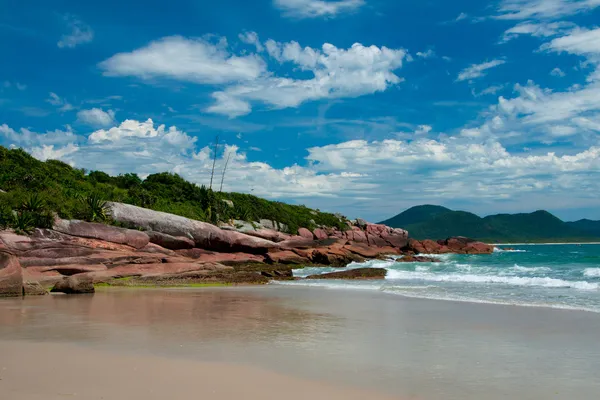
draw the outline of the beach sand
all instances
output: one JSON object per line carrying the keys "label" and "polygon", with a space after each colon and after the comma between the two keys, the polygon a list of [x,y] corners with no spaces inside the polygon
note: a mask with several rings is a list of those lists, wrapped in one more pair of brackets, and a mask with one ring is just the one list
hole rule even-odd
{"label": "beach sand", "polygon": [[384,400],[393,398],[360,390],[336,387],[328,384],[299,379],[249,366],[220,363],[207,363],[153,356],[123,354],[94,350],[74,345],[46,343],[31,343],[15,341],[0,341],[0,398],[6,400],[123,399],[134,400],[197,399],[231,400],[236,399],[285,399],[296,400],[307,399]]}
{"label": "beach sand", "polygon": [[406,298],[398,295],[356,290],[270,286],[246,288],[189,289],[105,289],[92,296],[55,295],[36,298],[0,299],[0,399],[19,400],[80,398],[87,399],[185,399],[193,397],[215,399],[384,399],[467,400],[542,399],[597,400],[600,386],[596,371],[600,371],[600,313]]}

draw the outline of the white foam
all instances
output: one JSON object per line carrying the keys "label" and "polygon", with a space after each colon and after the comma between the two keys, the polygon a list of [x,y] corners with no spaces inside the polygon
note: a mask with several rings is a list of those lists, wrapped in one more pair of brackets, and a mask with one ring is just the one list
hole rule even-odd
{"label": "white foam", "polygon": [[342,281],[314,280],[299,280],[297,281],[271,281],[270,284],[288,286],[315,287],[330,289],[341,289],[364,290],[381,290],[381,285],[374,285],[371,283],[362,285],[358,284],[349,284]]}
{"label": "white foam", "polygon": [[496,253],[519,253],[528,252],[527,250],[515,249],[503,249],[496,247],[494,249],[495,254]]}
{"label": "white foam", "polygon": [[588,268],[584,270],[583,275],[589,277],[600,277],[600,268]]}
{"label": "white foam", "polygon": [[417,280],[435,282],[467,283],[484,284],[503,284],[517,286],[528,286],[554,288],[572,288],[580,290],[598,290],[600,287],[600,283],[593,283],[585,281],[568,281],[545,277],[522,277],[508,276],[486,275],[462,274],[433,274],[427,272],[388,270],[386,280]]}
{"label": "white foam", "polygon": [[551,268],[545,267],[526,267],[520,266],[516,263],[510,270],[517,272],[524,273],[538,273],[551,272],[552,270]]}

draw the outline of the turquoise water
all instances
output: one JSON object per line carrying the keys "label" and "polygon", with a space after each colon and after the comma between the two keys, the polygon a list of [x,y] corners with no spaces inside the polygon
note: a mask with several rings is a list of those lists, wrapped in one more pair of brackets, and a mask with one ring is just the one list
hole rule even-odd
{"label": "turquoise water", "polygon": [[[361,264],[353,263],[345,269],[367,267],[387,268],[388,272],[385,280],[369,281],[349,281],[311,280],[287,282],[281,284],[364,290],[374,290],[412,297],[446,300],[574,309],[596,312],[600,313],[600,245],[510,245],[515,250],[502,250],[510,246],[498,246],[493,255],[440,255],[440,263],[399,263],[392,259],[385,261],[376,260]],[[307,268],[295,271],[296,276],[301,277],[334,271],[334,268]]]}

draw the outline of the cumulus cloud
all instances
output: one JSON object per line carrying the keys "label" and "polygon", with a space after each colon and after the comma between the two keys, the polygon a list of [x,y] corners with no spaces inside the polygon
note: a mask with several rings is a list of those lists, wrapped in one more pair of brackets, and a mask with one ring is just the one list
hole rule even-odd
{"label": "cumulus cloud", "polygon": [[267,53],[282,65],[289,63],[302,70],[312,74],[312,79],[297,79],[272,76],[264,76],[254,81],[231,86],[220,92],[213,94],[217,102],[206,111],[224,114],[233,117],[249,113],[251,109],[251,103],[258,102],[277,108],[297,107],[304,102],[328,98],[356,97],[386,90],[389,86],[400,83],[402,79],[393,72],[400,68],[407,55],[406,50],[372,46],[367,47],[357,43],[348,49],[341,49],[326,43],[319,50],[308,47],[302,48],[297,42],[279,43],[271,40],[266,43]]}
{"label": "cumulus cloud", "polygon": [[[484,127],[466,129],[465,135],[452,137],[442,135],[435,140],[426,136],[416,136],[409,140],[391,139],[374,141],[356,140],[308,148],[305,162],[277,168],[264,162],[251,162],[237,146],[227,145],[217,160],[217,169],[223,168],[226,158],[230,158],[225,190],[247,192],[275,199],[302,198],[304,202],[325,208],[350,212],[355,215],[383,217],[398,211],[398,207],[429,201],[470,201],[500,207],[521,207],[524,201],[531,203],[533,198],[539,206],[555,206],[566,200],[571,207],[584,204],[590,193],[600,190],[600,147],[596,145],[572,152],[539,152],[535,154],[511,151],[490,134],[508,128],[496,117]],[[168,171],[177,173],[199,185],[209,182],[213,155],[210,147],[198,148],[195,138],[176,128],[156,124],[151,120],[144,121],[128,120],[107,130],[99,130],[78,138],[63,131],[60,141],[58,132],[38,134],[24,130],[16,131],[5,125],[0,126],[0,136],[7,142],[23,147],[40,159],[57,158],[78,167],[107,170],[111,174],[135,172],[143,176],[153,173]],[[555,123],[553,134],[568,135],[572,130]],[[600,125],[600,120],[582,119],[579,124]],[[431,126],[418,127],[417,132],[431,132]],[[371,207],[376,198],[376,211]]]}
{"label": "cumulus cloud", "polygon": [[251,45],[252,45],[256,48],[257,52],[262,52],[264,51],[264,47],[260,41],[259,38],[258,34],[255,32],[245,32],[238,35],[239,39],[244,43]]}
{"label": "cumulus cloud", "polygon": [[99,108],[91,108],[93,109],[82,110],[77,113],[77,118],[78,122],[84,124],[88,125],[92,127],[107,127],[115,124],[115,112],[112,110],[105,111]]}
{"label": "cumulus cloud", "polygon": [[561,68],[555,67],[550,73],[551,76],[558,77],[564,77],[566,76],[565,72],[560,69]]}
{"label": "cumulus cloud", "polygon": [[[258,103],[273,108],[297,107],[307,101],[361,96],[383,91],[403,80],[395,73],[410,56],[404,49],[391,49],[386,47],[368,46],[356,43],[346,50],[325,42],[320,48],[302,47],[296,42],[281,43],[270,39],[261,45],[257,33],[247,32],[240,35],[240,40],[257,48],[258,53],[248,53],[244,50],[240,56],[229,52],[227,40],[190,39],[177,36],[160,39],[132,52],[118,54],[99,64],[106,76],[135,76],[142,79],[167,78],[196,83],[222,86],[212,96],[215,102],[206,108],[207,112],[225,115],[233,118],[250,113],[254,104]],[[302,78],[290,76],[288,65],[292,67],[295,75],[299,72],[305,72]],[[427,52],[422,57],[429,57],[433,53]],[[273,71],[267,70],[267,65],[274,67]],[[283,76],[278,75],[278,68],[282,70]]]}
{"label": "cumulus cloud", "polygon": [[266,72],[266,66],[263,60],[254,54],[242,56],[233,55],[228,51],[226,39],[221,38],[216,42],[212,42],[207,39],[190,39],[179,36],[172,36],[155,41],[142,48],[126,53],[117,54],[99,64],[106,76],[134,76],[142,79],[161,78],[168,78],[203,84],[219,84],[242,81],[252,81]]}
{"label": "cumulus cloud", "polygon": [[94,37],[94,33],[90,26],[75,17],[71,15],[65,15],[64,20],[70,31],[68,34],[64,34],[57,43],[58,48],[74,48],[81,44],[87,43],[92,41]]}
{"label": "cumulus cloud", "polygon": [[283,0],[273,0],[274,6],[281,10],[286,16],[296,18],[334,17],[340,14],[356,11],[365,4],[364,0]]}
{"label": "cumulus cloud", "polygon": [[477,79],[486,75],[486,71],[506,63],[506,61],[501,59],[498,59],[486,62],[480,64],[474,64],[460,72],[456,81],[459,82],[461,81]]}

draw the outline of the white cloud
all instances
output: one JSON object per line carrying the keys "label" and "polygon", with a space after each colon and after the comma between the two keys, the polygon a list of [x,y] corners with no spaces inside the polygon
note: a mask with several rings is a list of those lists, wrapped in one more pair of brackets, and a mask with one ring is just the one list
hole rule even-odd
{"label": "white cloud", "polygon": [[203,84],[220,84],[233,82],[254,80],[266,72],[266,66],[263,60],[255,54],[240,56],[232,55],[227,49],[227,41],[222,37],[216,44],[204,39],[189,39],[179,36],[172,36],[155,41],[144,47],[128,53],[117,54],[99,64],[106,76],[133,76],[144,79],[161,78],[168,78]]}
{"label": "white cloud", "polygon": [[461,12],[457,17],[455,20],[455,22],[458,22],[464,20],[468,18],[468,14],[467,14],[463,12]]}
{"label": "white cloud", "polygon": [[224,91],[215,93],[216,104],[208,108],[207,111],[225,114],[233,117],[249,113],[253,102],[263,103],[278,108],[296,107],[307,101],[331,98],[356,97],[385,90],[390,86],[403,81],[393,72],[401,67],[407,54],[405,50],[373,46],[367,47],[357,43],[348,49],[341,49],[326,43],[321,49],[303,48],[296,42],[280,43],[271,40],[266,43],[267,53],[281,64],[290,63],[302,70],[313,74],[313,79],[296,79],[271,76],[265,76],[254,81],[228,87]]}
{"label": "white cloud", "polygon": [[[462,137],[441,136],[435,140],[424,137],[412,137],[409,141],[393,139],[377,141],[354,140],[307,149],[306,165],[290,164],[279,169],[264,162],[252,162],[235,146],[227,145],[217,162],[217,168],[222,168],[226,157],[231,154],[224,190],[247,192],[275,199],[304,198],[303,202],[335,211],[349,212],[353,215],[384,217],[386,212],[392,215],[402,207],[430,201],[474,201],[489,208],[518,207],[534,203],[540,207],[556,207],[564,203],[570,207],[597,204],[590,196],[600,190],[600,146],[592,146],[576,151],[525,153],[511,152],[497,140],[488,136],[491,131],[507,128],[499,121],[490,121],[487,127],[465,129]],[[0,126],[0,135],[21,137],[17,144],[41,159],[58,158],[78,167],[104,170],[112,174],[135,172],[141,176],[164,171],[176,172],[191,181],[201,184],[209,183],[213,152],[207,147],[197,149],[195,139],[174,127],[157,126],[150,120],[143,122],[129,120],[108,130],[100,130],[82,138],[77,145],[73,136],[58,143],[52,135],[17,132],[5,125]],[[569,128],[556,128],[555,133],[569,134]],[[600,124],[599,120],[578,121],[582,124]],[[429,126],[418,127],[421,131],[431,131]],[[377,201],[377,211],[373,212],[373,201]]]}
{"label": "white cloud", "polygon": [[306,18],[329,17],[334,17],[340,14],[356,11],[365,4],[365,0],[337,0],[333,1],[321,0],[273,0],[274,5],[281,10],[287,16],[295,18]]}
{"label": "white cloud", "polygon": [[550,73],[551,76],[558,77],[564,77],[566,76],[565,72],[560,69],[561,68],[555,67]]}
{"label": "white cloud", "polygon": [[487,95],[494,95],[505,88],[506,85],[493,85],[484,89],[480,92],[475,91],[475,89],[471,90],[474,97],[479,97]]}
{"label": "white cloud", "polygon": [[56,93],[50,92],[49,95],[50,96],[46,101],[52,105],[58,107],[59,111],[64,112],[70,111],[74,109],[74,106],[69,103],[65,99],[60,97]]}
{"label": "white cloud", "polygon": [[563,17],[588,11],[600,6],[600,0],[502,0],[498,8],[498,14],[494,17],[498,19],[515,20],[538,19],[558,19]]}
{"label": "white cloud", "polygon": [[105,111],[99,108],[91,108],[93,109],[82,110],[77,113],[77,118],[78,122],[94,127],[107,127],[115,124],[115,112],[112,110]]}
{"label": "white cloud", "polygon": [[550,37],[566,33],[574,29],[576,25],[572,23],[564,21],[554,22],[536,22],[526,21],[506,30],[500,43],[505,43],[522,35],[529,35],[540,38]]}
{"label": "white cloud", "polygon": [[501,59],[497,59],[491,61],[480,64],[474,64],[460,72],[456,81],[459,82],[461,81],[477,79],[486,75],[486,71],[492,68],[502,65],[506,63],[506,61]]}
{"label": "white cloud", "polygon": [[64,19],[70,31],[68,34],[63,35],[56,45],[60,48],[74,48],[81,44],[87,43],[92,41],[94,37],[94,33],[90,26],[82,22],[82,21],[71,15],[66,15]]}
{"label": "white cloud", "polygon": [[36,133],[26,128],[22,128],[18,131],[16,131],[5,124],[0,125],[0,137],[4,137],[6,145],[20,147],[31,148],[41,146],[62,146],[77,142],[78,139],[69,126],[65,131],[60,130],[50,131],[43,133]]}
{"label": "white cloud", "polygon": [[244,43],[251,45],[252,45],[256,48],[257,52],[262,52],[264,51],[264,47],[260,41],[258,34],[255,32],[244,32],[238,36],[240,40]]}
{"label": "white cloud", "polygon": [[432,49],[428,49],[427,51],[423,52],[417,52],[416,55],[418,57],[426,59],[435,57],[436,54],[435,53]]}
{"label": "white cloud", "polygon": [[433,130],[432,126],[428,125],[420,125],[417,127],[417,131],[416,129],[415,134],[427,134]]}

